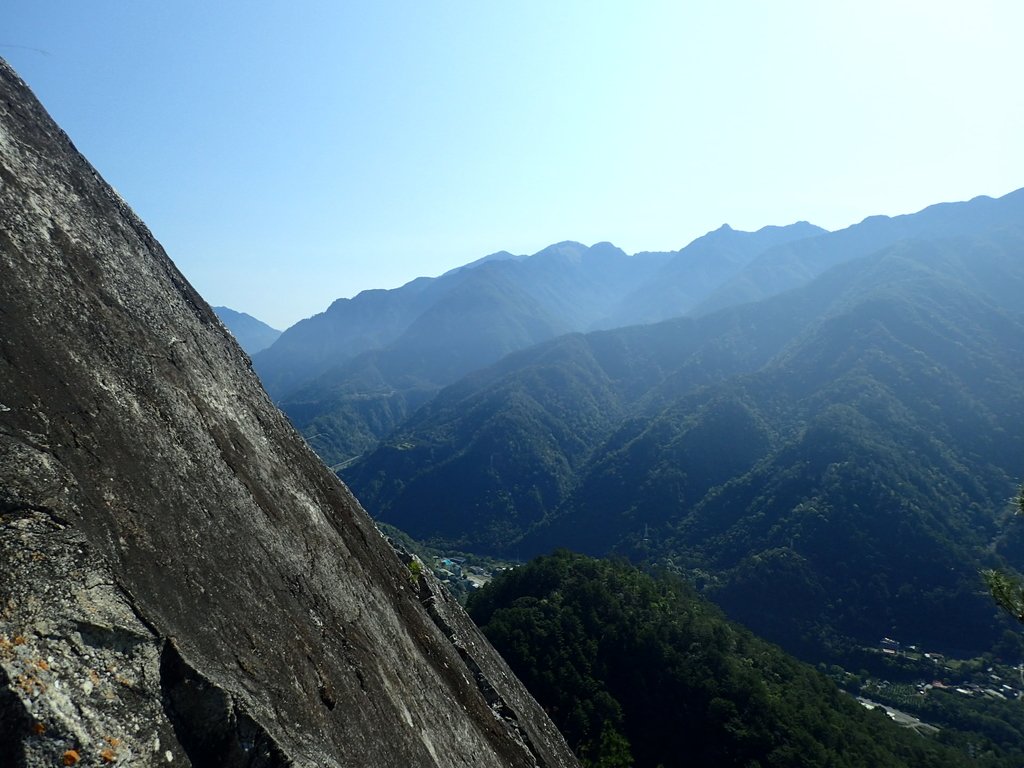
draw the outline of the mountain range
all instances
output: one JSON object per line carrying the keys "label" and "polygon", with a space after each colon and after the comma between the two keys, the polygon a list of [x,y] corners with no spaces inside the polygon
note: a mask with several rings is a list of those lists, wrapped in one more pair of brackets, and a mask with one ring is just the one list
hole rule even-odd
{"label": "mountain range", "polygon": [[365,291],[352,299],[339,299],[327,310],[288,329],[271,347],[254,354],[254,366],[270,394],[328,464],[340,468],[370,449],[446,385],[515,351],[563,334],[657,322],[684,315],[696,316],[768,297],[807,282],[832,266],[908,239],[966,234],[1003,219],[1014,204],[1012,195],[998,200],[981,197],[965,203],[938,204],[915,214],[892,217],[876,216],[832,234],[806,222],[742,233],[724,225],[675,252],[645,252],[630,256],[606,242],[590,246],[563,241],[528,257],[499,252],[435,278],[419,278],[398,289]]}
{"label": "mountain range", "polygon": [[606,242],[586,247],[570,241],[553,245],[529,257],[495,254],[437,278],[421,278],[392,291],[365,291],[353,299],[336,301],[327,311],[290,327],[273,346],[254,356],[254,366],[271,395],[329,464],[340,464],[362,454],[444,386],[513,352],[567,333],[640,321],[660,320],[682,314],[766,249],[824,231],[800,222],[788,227],[768,227],[753,234],[722,227],[677,252],[628,254]]}
{"label": "mountain range", "polygon": [[252,355],[272,345],[282,332],[255,318],[248,314],[222,306],[212,307],[218,317],[232,334],[245,352]]}
{"label": "mountain range", "polygon": [[976,570],[1008,553],[1016,540],[1004,514],[1024,462],[1024,324],[1016,301],[1024,288],[1024,191],[996,200],[983,198],[892,220],[871,219],[856,227],[777,247],[757,258],[780,262],[780,249],[829,255],[816,278],[772,297],[655,324],[564,336],[516,353],[447,387],[398,426],[380,445],[342,473],[372,514],[436,545],[525,557],[562,546],[594,554],[618,552],[636,560],[661,563],[689,574],[733,616],[787,647],[816,657],[888,634],[912,638],[942,648],[977,652],[990,646],[1002,626],[979,586]]}

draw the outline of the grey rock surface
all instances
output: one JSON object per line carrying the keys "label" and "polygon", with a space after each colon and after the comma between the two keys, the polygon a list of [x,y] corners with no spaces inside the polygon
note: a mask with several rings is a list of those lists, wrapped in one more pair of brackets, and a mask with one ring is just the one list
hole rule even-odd
{"label": "grey rock surface", "polygon": [[0,61],[0,765],[386,766],[569,766],[576,762],[554,727],[459,608],[418,585],[347,489],[324,467],[263,393],[246,357],[202,298],[184,280],[145,226],[83,159],[13,71]]}

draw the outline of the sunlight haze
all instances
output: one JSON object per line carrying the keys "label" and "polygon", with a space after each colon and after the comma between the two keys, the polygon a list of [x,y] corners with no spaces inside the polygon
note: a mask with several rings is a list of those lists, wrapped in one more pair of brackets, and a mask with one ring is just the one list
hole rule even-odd
{"label": "sunlight haze", "polygon": [[435,275],[498,250],[529,254],[559,240],[610,241],[627,251],[674,250],[725,222],[740,230],[807,220],[831,230],[872,215],[910,213],[936,202],[1002,195],[1024,185],[1024,49],[1020,44],[1024,6],[1017,2],[705,3],[650,2],[388,3],[137,3],[10,0],[1,13],[0,53],[20,74],[83,153],[149,225],[178,266],[211,304],[231,306],[282,329],[364,289],[396,287],[419,275]]}

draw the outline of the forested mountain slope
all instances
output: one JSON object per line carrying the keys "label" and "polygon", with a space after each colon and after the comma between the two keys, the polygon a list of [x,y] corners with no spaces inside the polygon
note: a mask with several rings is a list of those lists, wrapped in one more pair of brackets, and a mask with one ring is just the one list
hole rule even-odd
{"label": "forested mountain slope", "polygon": [[585,765],[609,768],[676,766],[850,767],[991,765],[900,727],[880,711],[868,711],[818,673],[732,623],[675,578],[653,579],[623,563],[597,561],[564,552],[535,560],[500,577],[470,599],[469,612],[554,718]]}
{"label": "forested mountain slope", "polygon": [[979,593],[975,574],[1000,530],[998,519],[1024,464],[1024,330],[1015,299],[1024,288],[1024,240],[1015,221],[982,236],[907,242],[834,268],[807,286],[763,302],[651,326],[565,337],[512,356],[446,389],[345,477],[375,515],[418,536],[455,546],[525,556],[562,545],[597,554],[612,550],[673,563],[702,577],[716,597],[756,629],[791,646],[819,645],[831,636],[869,640],[896,631],[944,646],[984,647],[995,633],[992,608]]}
{"label": "forested mountain slope", "polygon": [[[304,321],[285,333],[277,344],[254,358],[256,368],[284,411],[329,464],[341,463],[368,449],[442,387],[515,351],[563,334],[609,324],[612,314],[660,319],[681,314],[762,251],[774,245],[823,231],[803,222],[789,227],[770,227],[751,234],[724,229],[705,236],[678,252],[628,255],[606,242],[588,248],[571,242],[557,244],[527,258],[498,254],[433,280],[421,279],[395,291],[361,294],[350,302],[336,302],[326,314]],[[368,333],[376,311],[385,315],[375,334]],[[358,307],[364,311],[352,322]]]}

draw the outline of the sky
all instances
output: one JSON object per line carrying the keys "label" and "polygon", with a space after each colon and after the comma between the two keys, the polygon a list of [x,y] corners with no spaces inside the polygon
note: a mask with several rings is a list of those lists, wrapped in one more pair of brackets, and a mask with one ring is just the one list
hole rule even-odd
{"label": "sky", "polygon": [[396,287],[420,275],[435,275],[493,252],[532,253],[560,240],[611,241],[628,252],[677,249],[723,223],[746,230],[807,220],[834,231],[871,215],[911,213],[932,203],[1002,195],[1024,186],[1024,4],[1017,0],[861,0],[856,3],[774,0],[623,1],[571,0],[355,2],[307,1],[6,0],[0,13],[0,54],[18,71],[80,150],[147,223],[177,265],[209,302],[247,312],[281,329],[363,289]]}

